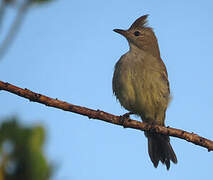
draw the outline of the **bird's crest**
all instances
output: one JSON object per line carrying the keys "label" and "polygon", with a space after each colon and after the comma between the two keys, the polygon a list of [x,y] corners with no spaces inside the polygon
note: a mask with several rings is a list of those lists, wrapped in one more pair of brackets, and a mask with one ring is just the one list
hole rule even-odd
{"label": "bird's crest", "polygon": [[142,16],[137,19],[136,20],[131,26],[129,29],[142,28],[146,27],[147,26],[147,22],[148,20],[147,19],[149,15],[147,14],[143,16]]}

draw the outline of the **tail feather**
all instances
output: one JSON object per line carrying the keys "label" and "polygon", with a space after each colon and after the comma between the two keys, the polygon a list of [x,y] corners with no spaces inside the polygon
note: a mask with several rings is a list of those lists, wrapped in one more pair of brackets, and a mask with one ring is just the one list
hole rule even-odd
{"label": "tail feather", "polygon": [[166,165],[168,171],[170,167],[170,159],[173,163],[177,163],[177,159],[174,151],[173,150],[172,145],[171,147],[169,136],[162,135],[151,133],[147,133],[146,135],[148,138],[148,150],[150,158],[154,165],[154,167],[158,167],[159,161]]}

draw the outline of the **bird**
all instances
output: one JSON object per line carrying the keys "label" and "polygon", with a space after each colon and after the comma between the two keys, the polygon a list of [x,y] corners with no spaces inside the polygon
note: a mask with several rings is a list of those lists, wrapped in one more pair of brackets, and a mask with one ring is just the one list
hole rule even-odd
{"label": "bird", "polygon": [[[112,83],[113,92],[116,97],[124,108],[133,114],[140,116],[143,122],[154,125],[165,126],[165,117],[167,108],[171,98],[167,70],[165,65],[161,58],[157,37],[156,37],[153,29],[147,25],[148,14],[138,17],[128,30],[114,29],[113,31],[123,36],[127,39],[129,46],[129,51],[122,55],[115,65]],[[156,169],[160,161],[169,171],[171,161],[176,164],[177,162],[177,157],[171,145],[169,136],[146,131],[144,133],[148,140],[148,151],[151,161]]]}

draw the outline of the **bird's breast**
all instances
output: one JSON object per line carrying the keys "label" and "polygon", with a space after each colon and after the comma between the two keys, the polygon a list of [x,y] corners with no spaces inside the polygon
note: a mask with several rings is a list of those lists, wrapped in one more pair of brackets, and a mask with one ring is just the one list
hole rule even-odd
{"label": "bird's breast", "polygon": [[115,66],[115,70],[113,78],[113,90],[116,96],[119,100],[122,106],[126,108],[127,110],[135,112],[136,114],[140,114],[147,110],[153,110],[164,104],[167,98],[163,98],[164,94],[169,94],[165,92],[168,89],[162,79],[160,71],[160,66],[157,60],[151,56],[147,56],[128,53],[122,56]]}

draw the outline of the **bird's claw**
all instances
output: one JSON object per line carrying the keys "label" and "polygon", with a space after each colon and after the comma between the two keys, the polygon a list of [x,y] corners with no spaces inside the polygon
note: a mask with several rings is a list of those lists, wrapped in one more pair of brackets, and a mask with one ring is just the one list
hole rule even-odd
{"label": "bird's claw", "polygon": [[130,115],[135,114],[133,112],[130,112],[126,113],[124,115],[120,116],[119,122],[120,120],[120,122],[123,126],[124,128],[128,127],[126,126],[126,122],[130,117]]}
{"label": "bird's claw", "polygon": [[126,118],[130,118],[130,115],[135,114],[133,112],[129,112],[122,115],[122,116]]}

